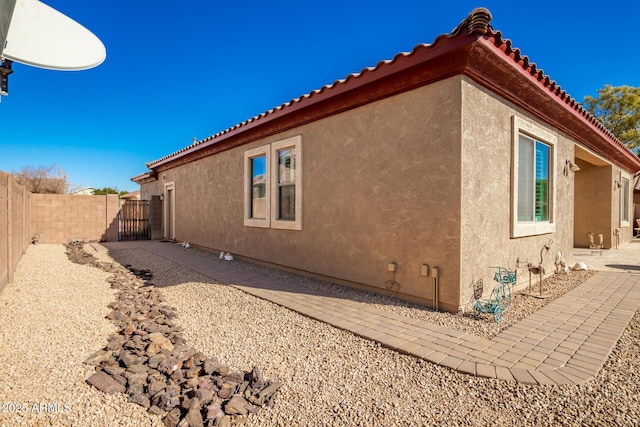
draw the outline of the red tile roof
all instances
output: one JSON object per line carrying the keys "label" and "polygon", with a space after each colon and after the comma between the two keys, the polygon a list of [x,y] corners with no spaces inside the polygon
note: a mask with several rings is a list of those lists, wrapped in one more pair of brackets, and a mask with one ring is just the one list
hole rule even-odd
{"label": "red tile roof", "polygon": [[[552,95],[555,99],[560,101],[565,104],[568,109],[572,110],[580,116],[583,121],[595,128],[613,148],[615,152],[609,152],[621,165],[627,167],[634,172],[640,170],[640,158],[637,156],[594,116],[579,103],[574,99],[554,81],[525,56],[521,54],[520,50],[512,47],[512,42],[508,39],[503,39],[501,31],[495,31],[489,27],[483,39],[492,44],[505,56],[520,68],[524,73],[528,74],[542,87]],[[586,145],[597,151],[602,151],[587,143]],[[579,141],[582,138],[576,137]]]}
{"label": "red tile roof", "polygon": [[[367,68],[281,105],[164,157],[146,164],[152,171],[164,170],[298,126],[334,114],[405,91],[459,74],[467,75],[479,83],[569,134],[589,148],[632,171],[640,170],[640,160],[593,116],[517,49],[512,47],[512,43],[489,25],[491,14],[487,9],[477,8],[450,33],[438,36],[432,44],[419,44],[410,53],[399,53],[393,59],[379,62],[376,66]],[[531,83],[526,87],[513,79],[525,77]],[[549,98],[556,101],[554,105],[549,105]]]}

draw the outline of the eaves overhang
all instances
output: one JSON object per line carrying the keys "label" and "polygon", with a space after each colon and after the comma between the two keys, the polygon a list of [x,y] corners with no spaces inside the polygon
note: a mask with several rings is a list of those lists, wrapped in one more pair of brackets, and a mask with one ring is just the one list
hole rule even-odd
{"label": "eaves overhang", "polygon": [[511,41],[504,39],[499,31],[489,31],[476,42],[464,73],[483,86],[569,136],[587,148],[629,171],[635,172],[640,170],[640,159],[578,102],[574,99],[555,82],[518,50],[511,47]]}
{"label": "eaves overhang", "polygon": [[142,174],[132,177],[131,180],[132,181],[138,184],[144,184],[158,180],[157,179],[157,175],[155,172],[151,171],[150,172],[146,172]]}
{"label": "eaves overhang", "polygon": [[252,118],[146,165],[155,174],[233,148],[333,115],[441,80],[457,75],[465,75],[548,124],[557,128],[588,148],[632,172],[640,170],[640,160],[593,116],[517,49],[498,31],[494,31],[489,24],[492,16],[488,10],[481,8],[475,10],[450,33],[438,36],[432,44],[419,44],[410,53],[399,53],[393,59],[379,62],[375,67],[367,68]]}

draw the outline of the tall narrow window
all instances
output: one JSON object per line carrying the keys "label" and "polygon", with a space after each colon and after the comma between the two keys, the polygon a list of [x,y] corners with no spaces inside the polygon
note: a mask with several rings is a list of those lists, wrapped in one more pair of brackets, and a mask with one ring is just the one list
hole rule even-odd
{"label": "tall narrow window", "polygon": [[549,214],[549,157],[550,147],[543,143],[536,141],[535,144],[535,193],[534,198],[535,205],[534,212],[536,221],[548,221],[550,217]]}
{"label": "tall narrow window", "polygon": [[530,139],[519,134],[518,179],[518,221],[533,221],[533,185],[534,187],[533,178],[534,174],[532,160],[534,157],[534,145]]}
{"label": "tall narrow window", "polygon": [[289,149],[278,150],[278,203],[279,207],[278,214],[278,219],[283,220],[295,220],[295,198],[296,194],[295,171],[295,159],[296,155],[294,147]]}
{"label": "tall narrow window", "polygon": [[245,179],[244,183],[245,189],[244,220],[244,224],[248,226],[261,227],[270,227],[270,208],[269,195],[270,189],[268,184],[269,176],[269,163],[270,151],[268,146],[264,147],[260,147],[245,152],[245,166],[244,171]]}
{"label": "tall narrow window", "polygon": [[549,221],[549,160],[550,148],[548,145],[524,135],[519,135],[518,186],[518,221]]}
{"label": "tall narrow window", "polygon": [[513,193],[512,218],[512,237],[517,237],[555,232],[554,213],[554,202],[555,198],[554,179],[555,152],[554,147],[556,140],[555,136],[529,123],[514,117],[513,124],[513,164],[512,189]]}
{"label": "tall narrow window", "polygon": [[302,224],[301,212],[302,202],[302,144],[300,136],[295,136],[271,144],[271,153],[273,168],[272,174],[275,178],[272,182],[271,217],[271,227],[276,228],[294,230],[302,230]]}
{"label": "tall narrow window", "polygon": [[628,226],[629,220],[629,180],[625,178],[621,178],[620,198],[621,220],[621,226]]}
{"label": "tall narrow window", "polygon": [[252,185],[251,194],[251,218],[266,219],[267,215],[266,204],[267,204],[266,191],[266,155],[262,155],[251,159],[251,181]]}

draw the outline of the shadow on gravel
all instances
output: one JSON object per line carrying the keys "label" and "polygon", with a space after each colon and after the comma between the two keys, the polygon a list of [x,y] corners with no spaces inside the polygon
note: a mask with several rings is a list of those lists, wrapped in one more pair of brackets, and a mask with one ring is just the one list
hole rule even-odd
{"label": "shadow on gravel", "polygon": [[[238,285],[260,289],[277,290],[302,294],[326,296],[332,298],[400,307],[407,307],[432,312],[431,308],[395,298],[307,276],[242,260],[227,261],[219,259],[219,254],[192,246],[187,249],[175,243],[152,241],[145,241],[135,243],[129,242],[113,242],[102,244],[109,249],[109,254],[114,260],[123,265],[131,264],[133,268],[141,269],[150,268],[144,265],[135,265],[129,250],[138,251],[142,250],[203,275],[203,283]],[[174,286],[186,282],[182,280],[166,280],[170,276],[175,277],[175,274],[163,276],[161,271],[154,270],[156,280],[154,284],[158,287]],[[167,269],[173,268],[168,264]]]}

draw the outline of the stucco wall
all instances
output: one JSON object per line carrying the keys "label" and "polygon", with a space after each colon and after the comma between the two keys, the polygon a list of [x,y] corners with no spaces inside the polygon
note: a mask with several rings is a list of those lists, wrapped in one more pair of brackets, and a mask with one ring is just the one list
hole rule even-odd
{"label": "stucco wall", "polygon": [[154,240],[160,240],[163,236],[162,211],[163,207],[163,203],[159,195],[154,195],[145,200],[150,200],[150,215],[151,237]]}
{"label": "stucco wall", "polygon": [[[386,282],[394,277],[387,270],[387,263],[394,260],[399,266],[394,279],[401,287],[392,289],[398,296],[432,304],[432,279],[419,276],[422,262],[440,268],[440,308],[457,310],[458,300],[460,253],[460,77],[456,77],[314,122],[282,134],[160,173],[158,181],[142,185],[142,198],[160,194],[165,183],[175,183],[176,239],[263,261],[362,285],[385,291]],[[303,230],[293,231],[245,227],[243,221],[244,151],[295,135],[302,135],[303,153]]]}
{"label": "stucco wall", "polygon": [[[598,163],[592,163],[584,159],[577,159],[576,162],[581,169],[576,174],[576,190],[575,247],[589,247],[588,233],[603,234],[604,248],[615,248],[618,240],[622,242],[630,240],[633,236],[634,220],[632,187],[633,183],[633,178],[632,174],[621,169],[615,165]],[[621,205],[622,189],[617,184],[623,177],[629,181],[628,208],[628,222],[623,222],[621,216]],[[618,236],[614,235],[617,230]]]}
{"label": "stucco wall", "polygon": [[81,239],[87,241],[118,241],[118,225],[117,221],[119,208],[117,195],[87,196],[60,194],[32,194],[31,202],[32,210],[32,232],[39,235],[39,243],[66,243],[73,239]]}
{"label": "stucco wall", "polygon": [[[516,259],[538,264],[540,260],[540,252],[544,245],[552,240],[551,250],[544,257],[543,264],[548,274],[553,271],[555,254],[560,249],[567,260],[572,255],[573,227],[573,175],[564,176],[563,169],[565,159],[573,159],[574,143],[564,135],[501,99],[469,79],[465,78],[462,84],[463,107],[462,172],[464,178],[462,182],[461,255],[461,283],[460,306],[468,305],[472,302],[473,284],[482,278],[486,294],[495,286],[492,267],[500,266],[512,269],[516,268]],[[511,215],[512,135],[512,119],[514,115],[557,137],[556,149],[556,203],[555,214],[556,232],[526,237],[511,238]],[[518,271],[521,285],[528,282],[528,270],[522,269]]]}
{"label": "stucco wall", "polygon": [[151,182],[140,185],[140,200],[152,200],[152,196],[159,196],[163,194],[163,186],[162,181],[157,180]]}
{"label": "stucco wall", "polygon": [[610,218],[612,214],[612,204],[613,190],[610,184],[613,172],[611,165],[602,166],[594,165],[583,160],[576,158],[576,164],[580,167],[580,171],[576,173],[576,188],[575,207],[576,211],[575,230],[575,247],[589,247],[588,233],[603,234],[605,247],[610,248],[611,244],[612,224]]}
{"label": "stucco wall", "polygon": [[[631,175],[586,152],[576,141],[464,76],[458,76],[330,117],[178,167],[160,172],[157,180],[140,186],[143,200],[163,194],[168,184],[175,191],[175,239],[198,245],[372,289],[422,303],[432,305],[433,279],[419,275],[423,263],[440,271],[439,309],[454,311],[471,306],[474,283],[483,279],[486,295],[494,287],[492,266],[515,269],[517,259],[520,289],[530,283],[526,263],[539,264],[542,247],[551,242],[551,249],[543,255],[542,264],[548,275],[554,270],[554,255],[559,251],[571,263],[574,244],[581,246],[588,232],[603,232],[606,247],[611,247],[613,230],[619,228],[621,242],[631,238],[633,226],[620,226],[619,191],[611,187],[620,174]],[[243,222],[244,152],[300,134],[303,146],[303,208],[302,231],[279,230],[245,226]],[[514,118],[550,137],[554,142],[552,165],[554,175],[553,230],[517,237],[511,225]],[[581,170],[575,173],[564,171],[566,159],[576,162]],[[399,265],[395,276],[386,269],[391,260]],[[387,288],[389,279],[400,284]]]}

